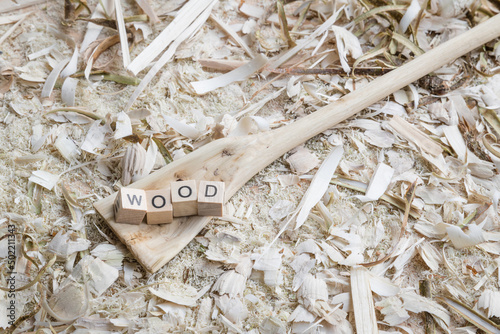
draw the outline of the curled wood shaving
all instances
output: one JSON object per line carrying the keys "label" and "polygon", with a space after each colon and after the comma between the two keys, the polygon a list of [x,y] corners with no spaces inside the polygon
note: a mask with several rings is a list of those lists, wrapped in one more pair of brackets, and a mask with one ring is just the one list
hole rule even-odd
{"label": "curled wood shaving", "polygon": [[232,60],[207,59],[199,59],[198,62],[204,67],[215,70],[225,72],[227,72],[235,69],[246,64],[247,63],[246,61]]}
{"label": "curled wood shaving", "polygon": [[[54,255],[41,269],[35,278],[29,283],[21,287],[15,289],[16,292],[24,290],[29,288],[38,282],[46,271],[55,263],[57,256],[58,255]],[[4,291],[12,291],[8,288],[2,287],[0,285],[0,289]]]}
{"label": "curled wood shaving", "polygon": [[45,97],[49,97],[55,85],[56,81],[60,74],[63,69],[70,60],[70,58],[67,58],[57,64],[53,69],[47,78],[44,85],[42,89],[41,97],[43,98]]}
{"label": "curled wood shaving", "polygon": [[0,37],[0,45],[17,29],[28,16],[28,15],[32,13],[28,13],[28,14],[20,19],[9,29]]}
{"label": "curled wood shaving", "polygon": [[398,33],[394,32],[393,31],[391,35],[394,40],[398,42],[407,48],[411,51],[412,51],[415,56],[419,56],[423,54],[425,52],[414,43],[404,36]]}
{"label": "curled wood shaving", "polygon": [[[6,5],[4,8],[0,9],[0,13],[4,13],[13,11],[33,6],[47,2],[47,0],[33,0],[35,1],[30,1],[22,3],[12,2],[8,2],[14,5]],[[4,3],[7,4],[7,2]]]}
{"label": "curled wood shaving", "polygon": [[220,76],[216,77],[206,80],[191,82],[191,84],[195,90],[197,94],[204,94],[218,88],[226,86],[234,82],[241,81],[249,78],[253,74],[261,69],[268,63],[268,59],[262,54],[258,54],[254,59],[242,66],[227,73]]}
{"label": "curled wood shaving", "polygon": [[304,21],[309,10],[312,2],[308,1],[303,5],[301,6],[302,10],[300,13],[299,17],[296,22],[292,30],[293,33],[297,32],[299,27],[301,26]]}
{"label": "curled wood shaving", "polygon": [[494,155],[498,158],[500,158],[500,151],[495,149],[492,144],[491,145],[488,139],[489,138],[491,138],[495,144],[499,145],[498,144],[497,138],[492,134],[489,134],[489,133],[485,135],[482,140],[484,145],[488,151]]}
{"label": "curled wood shaving", "polygon": [[344,152],[343,148],[339,146],[332,151],[319,168],[313,179],[299,206],[299,211],[297,216],[295,229],[298,229],[305,221],[310,211],[321,198],[327,189],[330,181],[340,161]]}
{"label": "curled wood shaving", "polygon": [[0,25],[10,24],[13,23],[17,22],[26,16],[30,14],[31,13],[25,13],[23,14],[19,14],[7,16],[0,17]]}
{"label": "curled wood shaving", "polygon": [[[342,6],[339,10],[332,14],[332,16],[319,27],[309,36],[296,42],[297,45],[286,52],[278,56],[272,60],[269,66],[269,69],[273,69],[277,68],[294,56],[300,51],[310,44],[318,37],[327,31],[335,23],[337,19],[339,14],[343,8]],[[269,71],[264,71],[262,75],[266,76],[269,74]]]}
{"label": "curled wood shaving", "polygon": [[500,118],[495,111],[495,110],[483,108],[479,108],[479,110],[481,114],[494,130],[495,131],[497,136],[500,136]]}
{"label": "curled wood shaving", "polygon": [[443,152],[442,148],[437,144],[427,135],[423,132],[399,116],[395,115],[391,120],[389,124],[396,132],[406,139],[413,142],[418,147],[424,151],[434,156],[437,156]]}
{"label": "curled wood shaving", "polygon": [[357,66],[361,63],[363,62],[384,54],[388,51],[388,46],[381,42],[379,45],[372,49],[366,52],[362,55],[356,59],[356,60],[353,64],[353,75],[357,70]]}
{"label": "curled wood shaving", "polygon": [[157,139],[159,138],[152,137],[152,139],[157,146],[167,165],[173,161],[173,159],[170,153],[161,140]]}
{"label": "curled wood shaving", "polygon": [[[114,10],[113,1],[102,1],[96,6],[91,16],[90,20],[98,20],[103,19],[110,16]],[[89,22],[87,26],[87,30],[85,34],[84,38],[81,44],[82,51],[87,49],[91,43],[95,41],[98,37],[102,29],[102,26]]]}
{"label": "curled wood shaving", "polygon": [[[97,42],[97,47],[90,51],[91,52],[92,53],[88,56],[83,57],[85,58],[87,63],[85,71],[85,75],[87,80],[94,63],[101,54],[112,46],[120,42],[120,37],[118,34],[106,38],[100,42]],[[89,49],[85,52],[88,53]]]}
{"label": "curled wood shaving", "polygon": [[31,257],[27,254],[25,247],[26,242],[26,238],[30,238],[33,242],[36,242],[32,236],[28,234],[24,233],[22,233],[21,246],[21,252],[23,256],[35,266],[38,270],[40,269],[38,263]]}
{"label": "curled wood shaving", "polygon": [[[188,26],[196,25],[194,22],[198,19],[207,8],[211,9],[217,0],[189,0],[177,14],[174,20],[161,32],[159,36],[152,41],[130,64],[128,68],[132,73],[136,74],[143,70],[146,67],[172,43],[189,30]],[[190,31],[184,39],[191,35],[193,31]],[[205,22],[206,18],[202,21]]]}
{"label": "curled wood shaving", "polygon": [[411,23],[420,13],[421,8],[417,0],[412,0],[412,1],[410,5],[404,15],[401,19],[399,25],[399,32],[402,33],[406,32]]}
{"label": "curled wood shaving", "polygon": [[[139,78],[128,76],[110,73],[104,70],[96,70],[88,72],[90,76],[95,75],[100,76],[101,80],[112,81],[122,84],[129,85],[138,86],[141,81]],[[70,76],[73,78],[83,77],[86,74],[83,72],[78,72]]]}
{"label": "curled wood shaving", "polygon": [[67,104],[65,105],[71,106],[75,106],[75,102],[76,88],[79,80],[69,77],[65,79],[61,89],[61,95],[62,101]]}

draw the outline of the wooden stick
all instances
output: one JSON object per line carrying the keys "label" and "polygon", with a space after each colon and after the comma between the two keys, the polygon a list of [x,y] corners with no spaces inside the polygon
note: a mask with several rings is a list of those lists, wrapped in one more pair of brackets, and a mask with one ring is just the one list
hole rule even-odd
{"label": "wooden stick", "polygon": [[[129,186],[147,190],[166,188],[172,181],[192,179],[220,181],[225,182],[226,189],[225,196],[226,201],[254,175],[288,151],[314,136],[332,127],[385,97],[500,35],[500,14],[461,35],[445,43],[391,72],[374,80],[365,86],[351,93],[290,125],[275,130],[248,136],[224,138],[212,142]],[[116,193],[94,204],[96,209],[100,213],[120,239],[129,249],[139,262],[150,272],[155,272],[170,260],[189,243],[210,220],[210,217],[201,217],[175,218],[172,224],[158,225],[135,225],[117,224],[114,219],[112,206]]]}

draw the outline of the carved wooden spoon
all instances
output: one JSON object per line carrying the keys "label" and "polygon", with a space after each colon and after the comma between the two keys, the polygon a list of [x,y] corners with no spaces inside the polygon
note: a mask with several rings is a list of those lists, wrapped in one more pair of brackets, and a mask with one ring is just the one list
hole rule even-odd
{"label": "carved wooden spoon", "polygon": [[[500,35],[500,13],[465,33],[441,45],[345,96],[340,99],[293,123],[278,129],[253,135],[219,139],[208,144],[152,174],[130,185],[131,188],[149,189],[160,189],[168,186],[173,181],[191,179],[224,181],[226,189],[225,197],[226,201],[254,175],[288,151],[316,135],[328,129],[387,96]],[[173,224],[153,225],[142,224],[138,225],[118,224],[114,221],[113,204],[116,193],[94,203],[95,207],[119,238],[128,248],[144,268],[150,272],[155,272],[182,250],[212,218],[196,216],[174,219]]]}

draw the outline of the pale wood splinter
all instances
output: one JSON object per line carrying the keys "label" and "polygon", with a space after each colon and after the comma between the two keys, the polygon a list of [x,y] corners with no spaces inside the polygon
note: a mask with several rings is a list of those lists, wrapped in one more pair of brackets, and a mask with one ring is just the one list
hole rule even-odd
{"label": "pale wood splinter", "polygon": [[198,215],[197,194],[196,180],[187,180],[185,181],[171,182],[171,198],[173,209],[173,217],[189,216]]}
{"label": "pale wood splinter", "polygon": [[143,189],[121,188],[118,192],[114,205],[115,220],[119,223],[132,224],[138,225],[142,222],[147,211],[146,193]]}
{"label": "pale wood splinter", "polygon": [[146,191],[147,205],[147,213],[146,218],[147,224],[160,224],[171,223],[173,220],[173,209],[170,198],[171,196],[170,192],[170,188],[166,188],[159,190],[154,190]]}
{"label": "pale wood splinter", "polygon": [[198,215],[203,216],[216,216],[220,217],[223,216],[224,193],[225,191],[224,182],[212,181],[200,181],[199,185],[198,196]]}

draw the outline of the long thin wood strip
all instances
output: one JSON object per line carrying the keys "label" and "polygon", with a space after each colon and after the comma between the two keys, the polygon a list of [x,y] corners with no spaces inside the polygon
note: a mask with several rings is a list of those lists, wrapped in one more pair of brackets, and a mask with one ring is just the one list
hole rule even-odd
{"label": "long thin wood strip", "polygon": [[128,42],[127,34],[124,21],[123,12],[120,0],[114,0],[115,4],[115,18],[117,23],[120,39],[121,48],[122,54],[122,58],[124,69],[130,64],[130,56]]}
{"label": "long thin wood strip", "polygon": [[262,54],[258,54],[253,60],[238,68],[232,71],[227,73],[210,79],[199,81],[191,82],[191,84],[196,92],[196,93],[201,95],[216,89],[222,87],[226,86],[234,82],[242,81],[247,79],[256,72],[263,68],[268,62],[268,59]]}
{"label": "long thin wood strip", "polygon": [[353,305],[356,329],[357,334],[374,334],[378,333],[378,330],[372,293],[368,276],[368,270],[360,266],[356,266],[351,269],[350,277],[351,287],[351,293]]}
{"label": "long thin wood strip", "polygon": [[135,74],[139,73],[141,71],[146,67],[180,35],[184,32],[201,13],[208,7],[213,4],[214,0],[190,0],[184,5],[175,18],[138,56],[129,64],[128,69]]}
{"label": "long thin wood strip", "polygon": [[426,134],[420,130],[410,123],[400,117],[400,116],[396,115],[390,120],[389,124],[395,131],[407,140],[412,142],[418,147],[424,151],[434,156],[436,156],[442,153],[443,149]]}
{"label": "long thin wood strip", "polygon": [[23,18],[32,13],[24,13],[22,14],[17,14],[9,16],[1,17],[0,18],[0,25],[10,24],[13,23],[17,22]]}
{"label": "long thin wood strip", "polygon": [[159,17],[157,15],[154,10],[151,6],[148,0],[136,0],[136,2],[141,8],[148,16],[152,22],[157,23],[161,22],[160,21]]}

